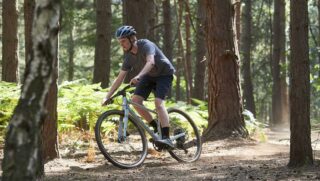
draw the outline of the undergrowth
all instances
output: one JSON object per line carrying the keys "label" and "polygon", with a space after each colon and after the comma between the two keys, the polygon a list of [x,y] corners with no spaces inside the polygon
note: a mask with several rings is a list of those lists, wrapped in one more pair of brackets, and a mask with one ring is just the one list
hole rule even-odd
{"label": "undergrowth", "polygon": [[[104,111],[112,109],[121,109],[121,97],[115,100],[114,104],[103,107],[101,105],[101,101],[109,89],[102,89],[99,84],[87,84],[86,80],[82,79],[74,81],[61,83],[58,88],[58,106],[57,110],[58,114],[58,131],[60,134],[67,133],[74,131],[87,131],[92,134],[97,119]],[[20,86],[13,83],[0,82],[0,132],[2,136],[7,125],[13,113],[14,107],[17,105],[20,94]],[[196,106],[188,105],[183,102],[176,102],[172,100],[166,100],[166,107],[175,107],[188,113],[190,117],[194,120],[201,132],[207,125],[207,120],[208,116],[207,111],[207,104],[203,101],[192,99]],[[149,100],[145,104],[146,107],[154,109],[154,97],[150,96]]]}

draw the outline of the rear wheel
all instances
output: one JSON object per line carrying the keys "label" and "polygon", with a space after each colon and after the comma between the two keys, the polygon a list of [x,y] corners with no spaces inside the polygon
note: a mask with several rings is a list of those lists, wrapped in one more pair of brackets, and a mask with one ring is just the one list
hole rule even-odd
{"label": "rear wheel", "polygon": [[[142,164],[146,157],[147,153],[147,141],[144,132],[141,127],[137,125],[137,123],[133,121],[133,119],[130,115],[128,119],[128,124],[124,137],[123,130],[123,121],[124,115],[123,111],[116,110],[112,110],[104,113],[99,117],[95,127],[95,135],[98,146],[103,155],[107,159],[113,164],[121,168],[131,168],[136,167]],[[122,130],[120,136],[119,135],[119,130]]]}
{"label": "rear wheel", "polygon": [[183,162],[192,162],[198,160],[200,156],[202,148],[201,139],[199,132],[195,124],[191,118],[184,112],[178,109],[174,108],[170,108],[169,107],[168,112],[170,123],[170,135],[173,136],[179,135],[184,133],[185,135],[175,140],[173,140],[173,142],[176,148],[170,151],[169,150],[170,155],[178,161]]}

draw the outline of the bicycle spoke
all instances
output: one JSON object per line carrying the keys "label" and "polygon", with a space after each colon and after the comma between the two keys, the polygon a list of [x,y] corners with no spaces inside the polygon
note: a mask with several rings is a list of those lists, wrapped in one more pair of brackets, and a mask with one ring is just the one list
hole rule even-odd
{"label": "bicycle spoke", "polygon": [[[144,133],[140,127],[129,118],[127,126],[128,127],[124,128],[123,117],[123,111],[112,110],[107,112],[98,119],[95,130],[96,134],[96,138],[99,148],[104,156],[112,163],[117,166],[123,168],[130,168],[138,166],[143,162],[146,156],[147,152],[147,144],[146,139]],[[124,134],[120,134],[126,129],[126,137],[124,137]]]}
{"label": "bicycle spoke", "polygon": [[168,110],[171,129],[171,135],[177,138],[178,139],[174,140],[173,141],[177,148],[170,151],[169,152],[172,157],[179,161],[186,162],[191,162],[195,161],[200,157],[201,149],[201,142],[199,133],[196,126],[188,115],[180,110],[176,109],[170,109]]}

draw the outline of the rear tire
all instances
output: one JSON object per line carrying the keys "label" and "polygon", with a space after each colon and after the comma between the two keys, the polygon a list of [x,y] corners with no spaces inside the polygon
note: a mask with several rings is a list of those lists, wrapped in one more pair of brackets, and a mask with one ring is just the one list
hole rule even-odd
{"label": "rear tire", "polygon": [[170,135],[172,136],[177,135],[181,133],[185,133],[186,135],[175,140],[173,142],[176,147],[175,149],[169,151],[170,155],[175,159],[180,162],[193,162],[199,159],[201,153],[202,147],[201,138],[198,130],[195,124],[191,118],[184,112],[178,109],[174,108],[170,108],[169,107],[168,112],[170,123]]}
{"label": "rear tire", "polygon": [[121,168],[133,168],[138,166],[142,164],[146,158],[147,152],[147,142],[145,134],[143,130],[134,120],[130,115],[128,118],[128,124],[126,134],[127,134],[125,139],[119,139],[118,133],[120,120],[122,120],[124,116],[124,112],[117,110],[110,110],[102,114],[98,119],[96,123],[95,130],[95,135],[98,146],[100,150],[104,157],[114,165]]}

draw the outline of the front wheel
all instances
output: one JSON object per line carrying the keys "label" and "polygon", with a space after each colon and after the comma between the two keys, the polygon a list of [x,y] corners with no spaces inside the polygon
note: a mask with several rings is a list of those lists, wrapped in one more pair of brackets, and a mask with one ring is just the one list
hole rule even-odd
{"label": "front wheel", "polygon": [[140,126],[139,127],[130,115],[128,118],[128,125],[124,124],[124,112],[117,110],[112,110],[104,113],[99,117],[96,123],[95,130],[95,135],[98,146],[104,157],[114,165],[123,168],[131,168],[136,167],[142,164],[146,157],[147,153],[147,141],[144,132]]}
{"label": "front wheel", "polygon": [[173,141],[175,148],[169,152],[172,157],[178,161],[183,162],[193,162],[199,159],[201,152],[202,148],[201,139],[199,132],[195,124],[191,118],[184,112],[178,109],[174,108],[170,108],[169,107],[168,112],[170,123],[170,136],[185,135]]}

